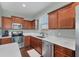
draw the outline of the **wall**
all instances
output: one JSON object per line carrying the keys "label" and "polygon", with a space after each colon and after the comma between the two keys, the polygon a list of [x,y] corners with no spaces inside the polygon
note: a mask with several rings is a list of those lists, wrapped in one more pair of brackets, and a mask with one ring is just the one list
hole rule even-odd
{"label": "wall", "polygon": [[19,12],[10,11],[3,9],[3,16],[11,17],[12,16],[17,16],[25,18],[25,21],[27,19],[32,20],[32,17],[28,17],[30,16],[26,17],[26,15],[18,13]]}
{"label": "wall", "polygon": [[34,17],[38,19],[42,16],[42,15],[47,14],[50,12],[62,7],[66,5],[72,3],[70,2],[54,2],[54,3],[50,5],[40,12],[36,15]]}
{"label": "wall", "polygon": [[0,5],[0,18],[3,14],[3,10],[1,6],[1,3]]}
{"label": "wall", "polygon": [[[3,10],[1,6],[1,3],[0,6],[0,27],[2,27],[2,24],[1,17],[3,14]],[[2,29],[0,29],[0,37],[2,33]]]}
{"label": "wall", "polygon": [[79,6],[77,6],[76,9],[76,56],[79,57]]}
{"label": "wall", "polygon": [[76,39],[75,34],[75,30],[73,29],[56,29],[54,30],[49,30],[48,32],[49,36],[54,36],[61,37],[65,38]]}

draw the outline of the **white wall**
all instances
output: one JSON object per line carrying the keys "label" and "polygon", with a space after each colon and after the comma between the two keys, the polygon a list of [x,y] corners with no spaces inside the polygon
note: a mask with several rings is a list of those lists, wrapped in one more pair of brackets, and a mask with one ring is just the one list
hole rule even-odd
{"label": "white wall", "polygon": [[75,30],[73,29],[56,29],[54,30],[49,30],[48,32],[49,36],[53,36],[54,34],[54,36],[66,38],[75,39]]}
{"label": "white wall", "polygon": [[30,16],[26,17],[26,15],[18,13],[19,12],[10,11],[3,9],[3,16],[9,17],[13,16],[17,16],[25,18],[25,21],[27,19],[32,20],[32,17],[28,17]]}
{"label": "white wall", "polygon": [[[21,16],[25,18],[31,19],[35,19],[36,17],[36,19],[40,17],[42,15],[46,13],[50,12],[59,8],[70,3],[71,2],[53,2],[52,5],[51,5],[47,7],[43,10],[41,11],[37,14],[33,16],[31,16],[25,17],[27,16],[23,14],[23,15],[19,13],[11,11],[5,10],[3,10],[3,16],[12,16],[13,15],[17,16]],[[41,6],[40,5],[40,7],[41,7]]]}
{"label": "white wall", "polygon": [[3,10],[1,6],[1,3],[0,5],[0,18],[3,14]]}
{"label": "white wall", "polygon": [[72,2],[56,2],[52,4],[40,12],[36,15],[33,17],[36,17],[38,19],[43,15],[55,10],[64,6],[71,3]]}
{"label": "white wall", "polygon": [[77,6],[76,9],[76,56],[79,57],[79,6]]}

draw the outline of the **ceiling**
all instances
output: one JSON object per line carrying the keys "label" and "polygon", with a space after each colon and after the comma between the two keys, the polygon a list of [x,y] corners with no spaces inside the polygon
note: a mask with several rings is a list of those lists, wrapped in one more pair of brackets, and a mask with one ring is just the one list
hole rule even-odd
{"label": "ceiling", "polygon": [[[53,3],[49,2],[1,2],[1,5],[3,9],[11,12],[15,12],[26,16],[28,17],[28,16],[32,17],[32,16],[37,14],[37,13],[41,11],[51,4]],[[23,7],[22,4],[25,4],[26,6],[27,7]]]}
{"label": "ceiling", "polygon": [[[50,6],[52,5],[56,6],[55,5],[59,3],[56,2],[2,2],[0,3],[3,10],[3,15],[8,16],[6,15],[13,16],[11,15],[18,16],[22,16],[26,18],[30,18],[31,19],[35,17],[33,16],[36,16]],[[27,7],[23,7],[22,4],[25,4],[26,6]]]}

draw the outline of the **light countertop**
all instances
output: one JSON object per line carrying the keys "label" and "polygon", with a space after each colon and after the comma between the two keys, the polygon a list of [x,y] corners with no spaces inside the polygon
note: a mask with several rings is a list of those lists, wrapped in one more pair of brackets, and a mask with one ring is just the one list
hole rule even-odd
{"label": "light countertop", "polygon": [[6,36],[4,37],[0,37],[0,39],[11,38],[11,36]]}
{"label": "light countertop", "polygon": [[[23,33],[24,36],[32,36],[37,38],[43,40],[50,42],[50,43],[59,45],[64,47],[67,48],[74,50],[75,50],[75,39],[67,38],[54,36],[49,36],[44,38],[36,37],[41,35],[40,34],[34,33]],[[0,37],[0,39],[9,38],[11,38],[11,36],[6,36],[8,37]]]}
{"label": "light countertop", "polygon": [[0,57],[21,57],[21,55],[18,44],[16,43],[10,43],[8,44],[0,45]]}
{"label": "light countertop", "polygon": [[24,33],[25,36],[32,36],[38,38],[42,40],[48,41],[48,42],[59,45],[72,50],[75,50],[75,39],[67,38],[59,37],[53,36],[49,36],[44,38],[36,37],[41,35],[33,33]]}

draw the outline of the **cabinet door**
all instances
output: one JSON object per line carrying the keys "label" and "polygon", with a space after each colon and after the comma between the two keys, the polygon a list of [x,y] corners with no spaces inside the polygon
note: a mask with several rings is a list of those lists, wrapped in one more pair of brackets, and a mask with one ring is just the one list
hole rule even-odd
{"label": "cabinet door", "polygon": [[34,49],[35,48],[37,47],[36,43],[37,45],[36,39],[33,37],[31,37],[31,45]]}
{"label": "cabinet door", "polygon": [[23,18],[21,17],[13,16],[11,17],[14,23],[18,23],[23,25]]}
{"label": "cabinet door", "polygon": [[12,42],[11,38],[4,38],[6,39],[1,39],[1,44],[5,44],[12,43]]}
{"label": "cabinet door", "polygon": [[42,55],[42,41],[40,39],[33,37],[31,37],[31,46],[38,52]]}
{"label": "cabinet door", "polygon": [[30,36],[25,36],[23,42],[24,40],[24,45],[25,47],[29,47],[30,45]]}
{"label": "cabinet door", "polygon": [[72,6],[72,4],[68,6],[60,9],[59,11],[58,9],[58,27],[61,28],[66,29],[64,28],[69,29],[73,29],[75,25],[74,22],[75,24],[75,20],[74,11],[75,11]]}
{"label": "cabinet door", "polygon": [[24,20],[23,21],[24,25],[23,23],[24,27],[22,28],[27,29],[28,27],[27,22],[28,21]]}
{"label": "cabinet door", "polygon": [[75,55],[75,51],[72,50],[58,45],[54,45],[54,56],[57,57],[74,57]]}
{"label": "cabinet door", "polygon": [[48,25],[49,29],[57,29],[58,28],[58,24],[57,15],[57,11],[53,12],[48,14]]}
{"label": "cabinet door", "polygon": [[34,19],[31,23],[32,29],[35,29],[35,21]]}
{"label": "cabinet door", "polygon": [[42,53],[42,41],[41,40],[36,38],[37,45],[36,43],[37,47],[36,45],[36,49],[41,55]]}
{"label": "cabinet door", "polygon": [[2,17],[2,25],[3,29],[11,29],[12,27],[12,19],[8,17]]}
{"label": "cabinet door", "polygon": [[32,21],[24,20],[24,29],[35,29],[35,21]]}

